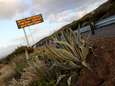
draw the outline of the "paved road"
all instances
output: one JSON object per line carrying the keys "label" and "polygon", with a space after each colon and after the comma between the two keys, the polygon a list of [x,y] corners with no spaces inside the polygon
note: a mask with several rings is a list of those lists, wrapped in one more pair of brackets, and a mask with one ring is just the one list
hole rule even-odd
{"label": "paved road", "polygon": [[95,30],[95,35],[91,35],[91,31],[89,31],[85,33],[82,34],[87,37],[89,35],[90,38],[98,38],[102,37],[100,38],[105,37],[115,37],[115,24],[110,25],[105,27],[103,27],[99,29]]}
{"label": "paved road", "polygon": [[[109,26],[107,25],[115,24],[115,15],[114,15],[112,16],[111,16],[107,18],[100,20],[96,22],[96,28],[98,28],[98,29],[102,27]],[[80,32],[82,32],[80,33],[90,31],[90,26],[88,24],[87,26],[80,28]],[[76,33],[78,30],[75,30]]]}

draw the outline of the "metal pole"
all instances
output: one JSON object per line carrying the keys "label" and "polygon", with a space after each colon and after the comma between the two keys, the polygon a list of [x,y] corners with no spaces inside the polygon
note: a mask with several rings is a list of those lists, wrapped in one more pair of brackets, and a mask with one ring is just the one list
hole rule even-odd
{"label": "metal pole", "polygon": [[[29,46],[29,42],[25,29],[23,27],[23,29],[25,36],[27,44],[27,46]],[[27,48],[25,48],[25,54],[27,61],[29,58],[29,56]]]}
{"label": "metal pole", "polygon": [[30,27],[28,30],[29,30],[33,43],[35,42],[34,39],[34,38],[32,34]]}
{"label": "metal pole", "polygon": [[25,29],[23,27],[23,29],[25,36],[27,44],[27,46],[29,46],[29,42]]}

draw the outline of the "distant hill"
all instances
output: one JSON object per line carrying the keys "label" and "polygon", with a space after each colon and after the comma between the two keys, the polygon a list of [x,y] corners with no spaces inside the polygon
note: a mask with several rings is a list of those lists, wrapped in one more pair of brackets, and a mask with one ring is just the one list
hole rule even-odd
{"label": "distant hill", "polygon": [[[72,30],[76,30],[79,24],[80,24],[81,28],[82,27],[89,24],[89,21],[94,21],[95,22],[102,19],[106,18],[110,16],[115,15],[115,0],[110,0],[106,2],[98,7],[98,8],[91,12],[82,17],[81,19],[74,21],[73,22],[62,27],[61,29],[54,33],[54,34],[58,33],[63,30],[66,29],[71,28]],[[43,45],[44,45],[44,44],[48,39],[48,37],[45,38],[41,40],[36,44],[40,45],[38,44]]]}
{"label": "distant hill", "polygon": [[81,26],[82,27],[88,24],[90,20],[91,21],[94,21],[95,22],[102,19],[106,18],[110,16],[115,15],[115,0],[110,0],[106,2],[98,7],[98,8],[84,16],[80,19],[72,22],[72,23],[69,24],[63,27],[64,28],[72,28],[73,30],[77,29],[75,28],[78,27],[79,22]]}

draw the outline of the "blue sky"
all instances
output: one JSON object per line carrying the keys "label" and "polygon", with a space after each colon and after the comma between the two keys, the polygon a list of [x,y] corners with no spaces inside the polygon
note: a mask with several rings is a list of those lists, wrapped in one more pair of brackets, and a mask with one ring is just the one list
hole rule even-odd
{"label": "blue sky", "polygon": [[[89,12],[93,10],[106,1],[108,0],[87,0],[87,3],[86,0],[0,0],[0,50],[4,50],[4,54],[3,52],[0,52],[0,57],[5,55],[9,53],[5,53],[10,51],[10,49],[12,50],[17,46],[25,45],[26,44],[23,30],[22,29],[18,29],[15,21],[19,19],[42,13],[44,20],[44,22],[40,24],[31,26],[26,28],[25,29],[28,35],[28,37],[30,44],[32,44],[47,36],[51,34],[57,30],[64,25],[69,23],[80,18]],[[33,37],[34,41],[32,39]],[[32,33],[32,38],[31,36]],[[30,33],[31,31],[31,35]]]}

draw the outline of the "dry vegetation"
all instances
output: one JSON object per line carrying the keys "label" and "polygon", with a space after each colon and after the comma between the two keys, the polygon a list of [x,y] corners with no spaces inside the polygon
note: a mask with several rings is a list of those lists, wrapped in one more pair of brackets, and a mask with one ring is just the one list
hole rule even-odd
{"label": "dry vegetation", "polygon": [[[3,82],[7,85],[5,86],[71,86],[71,85],[73,86],[79,77],[80,70],[83,68],[86,68],[91,71],[91,70],[90,66],[86,63],[86,59],[89,52],[89,45],[88,47],[84,40],[82,40],[80,41],[80,45],[78,45],[78,41],[76,41],[77,37],[75,33],[70,29],[66,29],[58,33],[53,34],[52,36],[48,37],[49,42],[45,42],[44,46],[38,47],[40,48],[30,49],[30,48],[28,49],[32,52],[31,53],[28,60],[24,59],[26,57],[24,56],[20,57],[17,55],[22,54],[23,56],[25,48],[26,47],[22,47],[18,49],[12,54],[10,56],[12,55],[13,59],[8,61],[8,65],[10,64],[14,64],[11,66],[15,68],[11,70],[15,71],[14,72],[14,74],[9,75],[12,77],[7,77],[7,79]],[[63,37],[63,39],[60,39],[60,37]],[[15,54],[15,58],[14,56]],[[61,35],[58,35],[59,34]]]}
{"label": "dry vegetation", "polygon": [[[93,50],[91,46],[85,41],[87,40],[81,39],[77,40],[77,34],[75,34],[71,29],[67,29],[71,26],[72,29],[78,26],[78,24],[85,21],[86,22],[90,15],[90,18],[95,15],[93,15],[89,14],[86,16],[84,17],[80,20],[64,27],[65,28],[44,39],[39,42],[36,48],[32,48],[22,47],[19,48],[5,59],[1,60],[0,63],[0,86],[107,86],[101,84],[105,83],[105,78],[104,81],[102,76],[101,78],[102,70],[100,74],[98,67],[94,65],[92,67],[92,62],[96,60],[96,59],[91,58],[94,60],[90,62],[90,59],[88,63],[87,60],[88,59],[92,57],[96,57],[94,56],[95,50],[93,53]],[[95,16],[99,17],[96,19],[101,19],[99,18],[105,15],[100,15],[111,9],[111,10],[114,14],[114,6],[115,2],[110,5],[111,2],[107,2],[102,6],[105,6],[105,4],[108,4],[107,9],[102,11],[101,6],[99,7],[101,12],[101,13],[96,10],[94,11],[96,12]],[[25,49],[28,51],[29,55],[29,59],[26,59],[25,56]],[[94,79],[94,83],[89,84],[91,83],[86,79],[89,78],[93,82]],[[96,78],[96,74],[100,77],[98,79],[103,81],[96,81],[98,78],[97,76]],[[88,78],[88,74],[88,73],[91,74]],[[102,65],[100,61],[99,64],[100,62],[99,66]],[[106,69],[106,68],[105,64],[103,67]],[[109,86],[113,86],[111,85],[106,85]],[[98,48],[102,46],[98,46]],[[106,80],[108,79],[110,78],[106,78]],[[96,55],[99,53],[95,52],[97,53]],[[102,67],[102,66],[100,67],[101,69]],[[94,69],[97,68],[97,70]]]}

